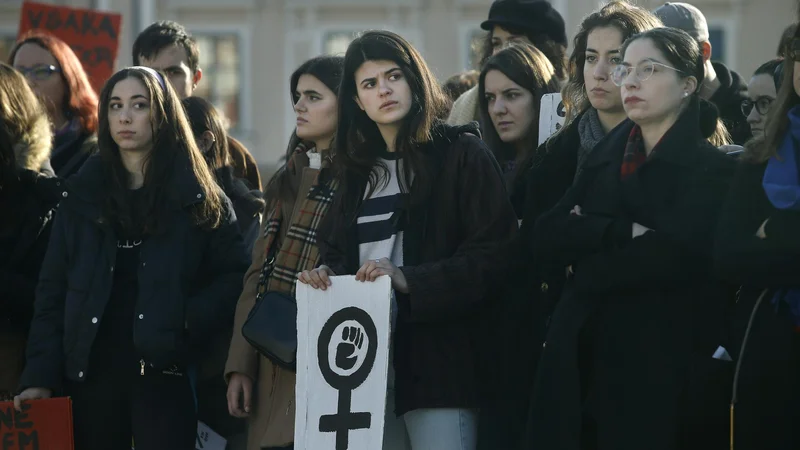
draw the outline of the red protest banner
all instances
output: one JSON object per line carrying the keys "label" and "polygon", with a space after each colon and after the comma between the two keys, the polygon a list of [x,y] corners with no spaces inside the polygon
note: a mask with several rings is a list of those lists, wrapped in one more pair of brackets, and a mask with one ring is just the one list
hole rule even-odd
{"label": "red protest banner", "polygon": [[107,80],[113,73],[118,50],[121,15],[93,10],[43,4],[24,1],[19,26],[18,38],[31,29],[43,30],[65,41],[73,50],[81,61],[94,89],[99,93]]}
{"label": "red protest banner", "polygon": [[14,409],[13,402],[0,402],[0,449],[5,450],[74,450],[72,415],[71,410],[71,401],[68,397],[29,401],[22,404],[22,413]]}

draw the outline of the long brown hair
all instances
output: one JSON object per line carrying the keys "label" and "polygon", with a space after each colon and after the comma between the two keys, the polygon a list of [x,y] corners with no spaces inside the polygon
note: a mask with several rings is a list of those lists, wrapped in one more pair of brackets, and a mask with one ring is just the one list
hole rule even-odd
{"label": "long brown hair", "polygon": [[52,131],[44,109],[27,83],[23,75],[8,65],[0,62],[0,190],[9,183],[13,183],[16,177],[17,168],[38,171],[44,162],[49,158],[52,138]]}
{"label": "long brown hair", "polygon": [[92,134],[98,131],[98,98],[80,61],[68,44],[58,38],[39,30],[32,30],[21,37],[10,52],[8,60],[9,64],[13,64],[16,54],[23,45],[30,43],[37,45],[48,51],[56,60],[60,69],[60,75],[68,88],[65,103],[62,107],[67,117],[77,117],[80,122],[82,134]]}
{"label": "long brown hair", "polygon": [[188,97],[181,100],[194,135],[197,139],[206,131],[211,132],[215,139],[210,149],[203,154],[205,160],[212,171],[231,165],[231,160],[228,140],[228,136],[222,116],[214,106],[206,100],[199,97]]}
{"label": "long brown hair", "polygon": [[598,11],[592,13],[583,20],[573,41],[573,48],[568,65],[569,80],[562,90],[562,99],[565,108],[567,124],[573,120],[591,106],[586,91],[584,75],[585,55],[589,35],[595,28],[614,27],[621,33],[623,42],[632,36],[650,29],[663,26],[661,22],[655,15],[644,9],[630,4],[624,1],[614,1],[605,5]]}
{"label": "long brown hair", "polygon": [[[132,67],[121,70],[111,77],[104,87],[100,97],[98,142],[108,184],[104,187],[106,198],[104,209],[107,218],[120,224],[124,230],[152,234],[160,233],[166,228],[167,212],[170,202],[174,202],[177,196],[173,180],[177,174],[176,163],[183,159],[200,187],[203,199],[192,209],[195,223],[209,229],[218,228],[224,215],[223,197],[197,145],[179,98],[169,82],[165,82],[143,68]],[[135,218],[127,195],[130,177],[121,160],[119,148],[110,133],[108,113],[111,95],[117,83],[128,78],[138,79],[150,94],[151,113],[150,120],[153,133],[153,146],[145,164],[143,194],[143,210]]]}
{"label": "long brown hair", "polygon": [[403,37],[388,31],[368,31],[353,41],[348,48],[345,57],[343,78],[338,99],[339,113],[335,149],[335,165],[341,173],[350,174],[368,180],[368,190],[370,194],[389,181],[388,168],[379,161],[376,150],[385,146],[385,142],[377,126],[356,103],[357,91],[355,73],[366,61],[387,60],[396,63],[407,81],[412,95],[412,105],[397,134],[395,150],[403,155],[402,176],[398,173],[398,181],[402,190],[409,193],[412,176],[416,190],[411,195],[412,202],[427,197],[433,183],[432,169],[418,147],[431,141],[434,125],[445,118],[448,102],[438,82],[419,52]]}
{"label": "long brown hair", "polygon": [[[789,110],[800,104],[800,97],[794,87],[795,69],[795,62],[790,58],[783,61],[782,83],[778,92],[776,100],[770,110],[766,125],[765,136],[751,141],[746,146],[745,160],[755,163],[761,163],[776,155],[790,126],[788,114]],[[800,29],[795,31],[795,38],[800,37]]]}
{"label": "long brown hair", "polygon": [[[544,94],[559,92],[559,83],[552,65],[546,57],[534,46],[525,43],[514,44],[502,50],[487,60],[481,72],[479,80],[479,107],[482,123],[486,124],[483,128],[485,141],[500,163],[516,160],[522,156],[520,167],[527,167],[528,160],[534,155],[539,134],[538,119],[541,99]],[[528,143],[525,155],[518,155],[513,145],[503,142],[493,124],[488,110],[489,106],[485,93],[486,89],[485,80],[488,73],[494,70],[501,72],[512,81],[531,93],[535,100],[529,113],[534,116],[533,124],[523,139]],[[524,171],[518,170],[517,177],[521,176]]]}

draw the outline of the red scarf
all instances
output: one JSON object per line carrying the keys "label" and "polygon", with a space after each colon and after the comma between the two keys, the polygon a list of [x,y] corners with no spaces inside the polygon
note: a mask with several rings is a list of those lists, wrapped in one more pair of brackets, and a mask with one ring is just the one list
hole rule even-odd
{"label": "red scarf", "polygon": [[624,180],[631,175],[648,159],[644,148],[644,144],[640,127],[636,124],[631,131],[626,145],[621,168],[621,179]]}

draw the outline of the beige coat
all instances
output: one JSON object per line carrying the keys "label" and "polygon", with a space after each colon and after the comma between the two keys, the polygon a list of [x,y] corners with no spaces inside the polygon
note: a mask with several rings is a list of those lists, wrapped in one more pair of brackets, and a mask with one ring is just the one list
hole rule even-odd
{"label": "beige coat", "polygon": [[447,120],[447,125],[457,126],[464,125],[474,121],[479,121],[479,108],[478,87],[477,85],[462,94],[454,103]]}
{"label": "beige coat", "polygon": [[[259,450],[264,447],[282,447],[290,444],[294,441],[295,393],[295,374],[275,365],[268,359],[260,355],[241,335],[241,329],[250,311],[254,307],[260,273],[267,251],[264,247],[264,232],[266,220],[262,222],[258,238],[253,248],[252,263],[245,275],[243,291],[238,302],[235,317],[234,330],[225,371],[226,381],[235,372],[241,373],[254,380],[254,391],[249,422],[247,450]],[[318,170],[309,168],[309,160],[305,154],[301,153],[293,155],[295,173],[290,174],[295,191],[301,195],[282,204],[284,221],[280,229],[279,243],[283,241],[289,223],[294,222],[303,199],[316,178]]]}

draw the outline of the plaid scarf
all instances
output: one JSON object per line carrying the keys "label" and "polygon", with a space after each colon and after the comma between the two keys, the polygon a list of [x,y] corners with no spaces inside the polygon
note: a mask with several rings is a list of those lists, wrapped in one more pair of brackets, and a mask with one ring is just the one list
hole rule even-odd
{"label": "plaid scarf", "polygon": [[636,124],[631,131],[626,145],[621,168],[621,179],[623,180],[631,175],[646,161],[647,157],[644,147],[644,144],[640,127]]}
{"label": "plaid scarf", "polygon": [[259,283],[259,293],[270,291],[276,291],[294,294],[296,285],[297,274],[305,270],[310,270],[316,267],[319,261],[319,249],[317,245],[317,231],[320,224],[331,204],[339,181],[333,180],[324,184],[318,184],[319,178],[319,172],[313,185],[304,199],[295,221],[285,225],[289,226],[287,233],[275,257],[274,266],[266,284],[263,279],[270,268],[270,249],[278,238],[280,228],[284,221],[281,202],[276,201],[266,217],[264,234],[265,258]]}

